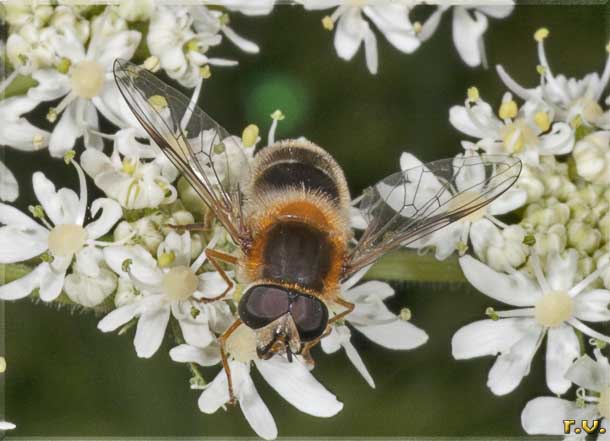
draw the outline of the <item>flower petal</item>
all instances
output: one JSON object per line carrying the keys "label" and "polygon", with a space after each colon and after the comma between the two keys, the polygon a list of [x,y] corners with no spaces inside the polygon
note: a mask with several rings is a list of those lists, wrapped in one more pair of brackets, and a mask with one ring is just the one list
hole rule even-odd
{"label": "flower petal", "polygon": [[549,388],[555,394],[560,395],[566,392],[572,384],[570,380],[565,378],[565,375],[572,363],[577,359],[580,354],[580,347],[578,339],[572,327],[564,324],[553,328],[548,328],[548,333],[546,357],[546,381]]}
{"label": "flower petal", "polygon": [[360,13],[360,9],[355,7],[350,7],[340,18],[336,30],[334,40],[334,45],[338,55],[345,60],[349,60],[353,58],[360,46],[364,36],[364,21]]}
{"label": "flower petal", "polygon": [[483,55],[481,52],[481,39],[488,26],[488,20],[484,15],[475,10],[474,13],[474,18],[470,16],[466,8],[457,6],[453,10],[453,21],[452,28],[454,44],[464,62],[470,66],[477,66],[482,63]]}
{"label": "flower petal", "polygon": [[503,215],[523,206],[527,200],[527,192],[519,188],[512,187],[493,201],[487,209],[489,214],[494,215]]}
{"label": "flower petal", "polygon": [[584,355],[574,362],[565,375],[571,381],[579,386],[593,391],[600,392],[606,389],[610,383],[610,368],[605,364],[596,361],[592,359],[587,355]]}
{"label": "flower petal", "polygon": [[399,350],[407,350],[415,348],[427,342],[429,337],[426,332],[412,324],[395,317],[386,323],[364,325],[353,324],[354,328],[363,334],[369,339],[377,344],[390,349]]}
{"label": "flower petal", "polygon": [[134,318],[138,311],[139,307],[138,301],[117,308],[106,315],[97,325],[98,329],[103,332],[110,332],[125,324]]}
{"label": "flower petal", "polygon": [[0,200],[11,202],[14,202],[17,198],[19,194],[19,189],[17,181],[14,175],[6,165],[0,160]]}
{"label": "flower petal", "polygon": [[171,349],[169,353],[170,356],[173,361],[185,363],[196,363],[202,366],[212,366],[219,363],[221,360],[219,347],[216,345],[210,345],[204,348],[195,347],[188,344],[182,344]]}
{"label": "flower petal", "polygon": [[187,344],[200,347],[204,347],[216,340],[207,323],[199,321],[184,319],[178,320],[184,339]]}
{"label": "flower petal", "polygon": [[610,302],[610,291],[598,289],[577,295],[574,299],[574,314],[578,319],[595,322],[610,321],[610,310],[608,309]]}
{"label": "flower petal", "polygon": [[452,339],[452,355],[456,360],[491,355],[495,355],[506,352],[521,339],[525,337],[534,323],[532,319],[524,318],[505,318],[497,320],[481,320],[467,325],[459,329],[454,335]]}
{"label": "flower petal", "polygon": [[[211,414],[217,411],[222,406],[229,401],[228,382],[226,372],[223,368],[201,394],[198,400],[198,406],[201,412]],[[230,363],[230,367],[233,375],[233,381],[239,373],[235,367],[240,365],[236,363]]]}
{"label": "flower petal", "polygon": [[268,408],[259,395],[250,376],[246,375],[241,380],[239,394],[239,405],[246,419],[254,431],[261,437],[268,440],[276,439],[278,433],[277,426]]}
{"label": "flower petal", "polygon": [[466,278],[477,290],[490,297],[507,304],[517,306],[532,306],[541,295],[540,287],[520,271],[509,275],[498,272],[470,256],[467,255],[460,258],[459,262]]}
{"label": "flower petal", "polygon": [[384,35],[387,40],[396,48],[405,53],[411,53],[419,47],[420,41],[415,34],[413,27],[409,20],[409,6],[397,3],[388,3],[376,6],[372,4],[363,8],[364,12]]}
{"label": "flower petal", "polygon": [[40,287],[40,299],[46,302],[56,299],[61,293],[64,283],[66,272],[72,260],[72,256],[66,257],[56,256],[51,264],[45,262],[41,264]]}
{"label": "flower petal", "polygon": [[85,228],[88,234],[88,239],[97,239],[110,231],[110,230],[121,218],[123,214],[122,208],[116,201],[106,198],[99,198],[92,202],[90,210],[92,217],[95,217],[101,208],[102,212],[100,217],[94,221],[88,224]]}
{"label": "flower petal", "polygon": [[313,377],[305,365],[295,357],[291,363],[278,355],[268,360],[255,360],[256,365],[263,378],[286,400],[302,412],[319,417],[331,417],[338,413],[343,407],[342,403]]}
{"label": "flower petal", "polygon": [[23,298],[27,296],[35,289],[40,286],[41,265],[39,265],[26,275],[9,283],[0,286],[0,300],[15,300]]}
{"label": "flower petal", "polygon": [[564,435],[563,425],[562,421],[574,419],[578,421],[594,419],[596,415],[595,406],[589,405],[583,408],[579,407],[575,402],[553,397],[540,397],[529,401],[526,405],[521,415],[521,423],[524,430],[531,435],[539,434],[558,435]]}
{"label": "flower petal", "polygon": [[517,387],[523,378],[529,373],[531,362],[539,345],[540,340],[543,331],[541,327],[532,327],[524,337],[510,348],[510,351],[499,356],[489,372],[487,385],[495,395],[504,395],[509,393]]}
{"label": "flower petal", "polygon": [[170,316],[170,312],[169,305],[158,309],[151,309],[143,312],[139,318],[134,340],[134,344],[138,357],[145,358],[149,358],[156,353],[162,343]]}
{"label": "flower petal", "polygon": [[65,153],[73,148],[75,143],[76,139],[83,135],[83,128],[78,122],[80,105],[78,105],[80,98],[78,98],[71,102],[63,112],[58,123],[52,131],[49,142],[49,151],[53,157],[62,157]]}
{"label": "flower petal", "polygon": [[578,252],[574,249],[569,249],[563,256],[553,252],[548,258],[545,271],[545,275],[551,289],[558,291],[568,291],[573,285],[574,279],[576,274],[578,261]]}

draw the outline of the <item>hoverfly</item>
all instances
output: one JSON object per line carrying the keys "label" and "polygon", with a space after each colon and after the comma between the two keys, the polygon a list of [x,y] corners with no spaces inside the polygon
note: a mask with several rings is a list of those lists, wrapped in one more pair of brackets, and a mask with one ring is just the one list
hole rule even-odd
{"label": "hoverfly", "polygon": [[[114,64],[115,81],[127,104],[147,133],[189,182],[238,247],[239,255],[235,256],[211,249],[206,250],[207,256],[229,285],[219,299],[226,295],[233,285],[219,265],[219,261],[235,265],[238,282],[245,287],[237,309],[239,318],[218,338],[223,366],[227,374],[230,396],[233,400],[232,383],[225,347],[228,338],[239,326],[247,326],[256,332],[257,355],[265,360],[276,354],[285,355],[290,362],[296,353],[313,364],[309,351],[330,331],[330,325],[347,316],[355,306],[341,297],[340,283],[355,273],[368,267],[389,251],[418,241],[453,222],[477,212],[511,187],[521,172],[521,161],[503,155],[467,156],[436,161],[393,174],[366,190],[358,205],[367,225],[357,241],[350,227],[349,212],[351,199],[343,171],[328,152],[308,141],[300,140],[284,140],[257,151],[250,167],[241,149],[223,128],[184,95],[166,84],[145,69],[126,61],[116,60]],[[456,182],[468,175],[476,177],[477,185],[458,193]],[[425,184],[430,178],[441,183],[433,193]],[[332,316],[328,310],[341,310]],[[240,168],[231,167],[239,161]]]}

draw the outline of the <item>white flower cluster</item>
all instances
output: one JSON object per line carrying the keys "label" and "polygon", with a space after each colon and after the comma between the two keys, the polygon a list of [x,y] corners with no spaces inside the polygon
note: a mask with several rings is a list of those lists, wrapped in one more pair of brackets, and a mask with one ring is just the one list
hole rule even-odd
{"label": "white flower cluster", "polygon": [[[8,91],[14,82],[28,76],[34,83],[22,93],[0,100],[0,144],[26,151],[48,149],[51,156],[65,160],[66,173],[74,169],[79,189],[58,188],[41,172],[33,173],[32,184],[37,202],[29,206],[29,214],[7,203],[0,203],[0,265],[27,264],[32,270],[0,287],[0,300],[15,300],[30,297],[105,314],[97,326],[103,332],[124,332],[135,326],[134,347],[139,358],[153,357],[168,333],[181,343],[169,352],[175,362],[187,363],[193,374],[190,387],[203,390],[198,404],[202,412],[212,413],[230,401],[226,372],[222,369],[218,339],[237,318],[237,307],[243,287],[231,270],[224,279],[207,257],[206,248],[231,253],[236,248],[184,179],[140,126],[124,102],[113,80],[112,67],[115,58],[134,59],[151,71],[164,70],[169,77],[192,90],[192,102],[198,101],[203,81],[211,76],[210,66],[237,64],[232,61],[207,56],[225,38],[248,53],[258,52],[258,46],[238,35],[229,25],[228,11],[236,9],[248,14],[267,14],[273,6],[273,1],[226,2],[226,11],[200,6],[169,6],[145,0],[101,7],[6,3],[5,17],[10,29],[6,52],[13,71],[0,87]],[[268,360],[258,359],[253,332],[244,325],[225,342],[235,395],[246,418],[258,435],[268,439],[277,437],[277,425],[250,378],[252,364],[278,393],[302,412],[321,417],[331,417],[344,406],[310,374],[311,367],[298,356],[290,362],[280,355]],[[387,283],[369,281],[358,285],[363,271],[342,285],[343,297],[357,306],[345,320],[336,322],[322,342],[323,351],[331,354],[341,348],[372,388],[375,383],[350,340],[352,328],[389,349],[412,349],[428,341],[428,334],[389,310],[383,302],[395,293]],[[12,203],[18,196],[17,180],[4,165],[0,165],[2,199]],[[240,137],[231,137],[250,159],[259,139],[257,126],[249,125]],[[26,119],[27,113],[44,105],[49,127],[40,129]],[[206,385],[198,366],[219,366],[219,375]],[[274,112],[267,142],[274,142],[276,127],[283,114]],[[100,131],[100,115],[117,128],[112,134]],[[90,199],[86,175],[104,196]],[[207,225],[201,232],[179,227],[197,222]],[[0,430],[12,427],[9,423],[0,423]],[[76,146],[82,136],[85,149]]]}
{"label": "white flower cluster", "polygon": [[377,37],[371,28],[371,23],[376,26],[392,46],[404,53],[410,54],[419,48],[421,44],[432,36],[438,27],[442,17],[449,9],[453,9],[452,26],[452,35],[455,46],[462,60],[470,66],[487,65],[483,37],[488,27],[488,16],[498,19],[508,17],[514,8],[514,0],[490,0],[483,5],[472,2],[459,2],[459,5],[451,6],[450,2],[431,2],[439,4],[423,24],[412,20],[410,16],[416,7],[426,2],[407,0],[299,0],[307,10],[314,10],[335,8],[332,14],[323,17],[322,24],[326,30],[333,31],[336,25],[334,37],[334,45],[337,53],[342,59],[351,60],[359,50],[360,46],[364,45],[366,66],[373,75],[378,71]]}
{"label": "white flower cluster", "polygon": [[[587,324],[610,322],[610,130],[610,111],[600,102],[610,76],[610,57],[601,75],[594,73],[578,79],[553,74],[543,47],[550,32],[544,28],[535,33],[539,59],[537,69],[541,82],[534,87],[521,87],[500,65],[496,69],[508,90],[496,109],[482,99],[477,88],[469,88],[464,105],[451,107],[449,118],[453,126],[471,139],[462,142],[465,151],[459,155],[506,154],[521,158],[524,170],[514,187],[488,206],[416,243],[415,248],[434,248],[437,259],[444,259],[455,251],[460,253],[459,263],[467,280],[480,292],[513,308],[497,311],[491,305],[485,312],[488,318],[463,326],[452,338],[452,354],[458,360],[484,356],[498,356],[488,375],[487,385],[494,394],[503,395],[515,390],[529,371],[533,358],[546,338],[546,384],[554,395],[566,394],[574,383],[578,386],[576,403],[557,398],[538,398],[527,404],[522,417],[523,428],[530,434],[563,434],[562,420],[610,417],[610,374],[608,362],[601,352],[610,339]],[[456,182],[455,193],[467,189],[485,194],[485,188],[473,188],[475,181]],[[401,165],[405,169],[421,164],[411,155],[404,153]],[[433,195],[442,184],[432,179],[425,183]],[[595,351],[596,363],[585,355],[587,351]],[[464,254],[471,247],[474,256]],[[473,171],[473,180],[480,173]]]}

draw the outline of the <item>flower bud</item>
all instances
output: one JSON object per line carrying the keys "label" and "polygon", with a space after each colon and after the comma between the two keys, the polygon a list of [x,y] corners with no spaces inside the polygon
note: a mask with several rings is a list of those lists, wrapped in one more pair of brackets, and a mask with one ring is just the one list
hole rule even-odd
{"label": "flower bud", "polygon": [[590,254],[599,246],[601,239],[601,234],[598,230],[591,227],[591,226],[579,221],[571,221],[568,225],[568,244],[580,251]]}
{"label": "flower bud", "polygon": [[590,182],[605,185],[610,184],[610,132],[603,131],[599,131],[591,134],[576,143],[573,152],[573,157],[575,162],[578,175]]}

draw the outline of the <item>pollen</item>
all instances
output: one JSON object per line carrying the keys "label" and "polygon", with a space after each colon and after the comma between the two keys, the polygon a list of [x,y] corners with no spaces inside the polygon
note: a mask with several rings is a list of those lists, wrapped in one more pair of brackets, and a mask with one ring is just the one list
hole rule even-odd
{"label": "pollen", "polygon": [[534,35],[534,39],[538,42],[541,42],[548,37],[550,32],[549,31],[547,28],[541,28],[537,30]]}
{"label": "pollen", "polygon": [[71,81],[72,89],[79,97],[89,99],[99,95],[103,87],[105,80],[105,73],[103,67],[98,62],[91,60],[84,60],[75,66],[72,72]]}
{"label": "pollen", "polygon": [[534,121],[535,123],[542,132],[545,132],[550,129],[551,123],[548,113],[543,111],[538,111],[534,116]]}
{"label": "pollen", "polygon": [[187,299],[193,295],[197,288],[199,280],[192,270],[188,267],[184,266],[176,266],[178,267],[171,268],[164,276],[162,280],[162,287],[165,293],[170,299],[175,301]]}
{"label": "pollen", "polygon": [[480,96],[479,91],[477,87],[473,86],[474,87],[470,87],[467,91],[467,96],[469,101],[473,103],[477,102],[480,98]]}
{"label": "pollen", "polygon": [[329,31],[332,31],[334,27],[334,23],[331,17],[330,16],[326,16],[321,20],[323,28]]}
{"label": "pollen", "polygon": [[571,317],[574,309],[573,300],[566,291],[553,291],[543,295],[543,296],[535,305],[534,317],[539,324],[546,327],[556,327],[562,324]]}
{"label": "pollen", "polygon": [[57,226],[49,233],[48,240],[48,248],[51,253],[56,256],[70,256],[80,250],[85,244],[87,238],[87,234],[83,227],[75,224],[63,224]]}
{"label": "pollen", "polygon": [[153,95],[148,98],[148,102],[155,110],[160,111],[168,107],[168,103],[165,97],[164,97],[160,95]]}
{"label": "pollen", "polygon": [[499,114],[500,118],[505,119],[510,119],[515,118],[518,112],[518,106],[514,100],[509,100],[502,103],[499,109]]}
{"label": "pollen", "polygon": [[245,147],[251,147],[255,145],[259,135],[259,127],[254,124],[250,124],[243,130],[242,135],[242,142]]}
{"label": "pollen", "polygon": [[204,79],[209,79],[212,75],[211,71],[210,66],[206,64],[199,69],[199,75]]}

